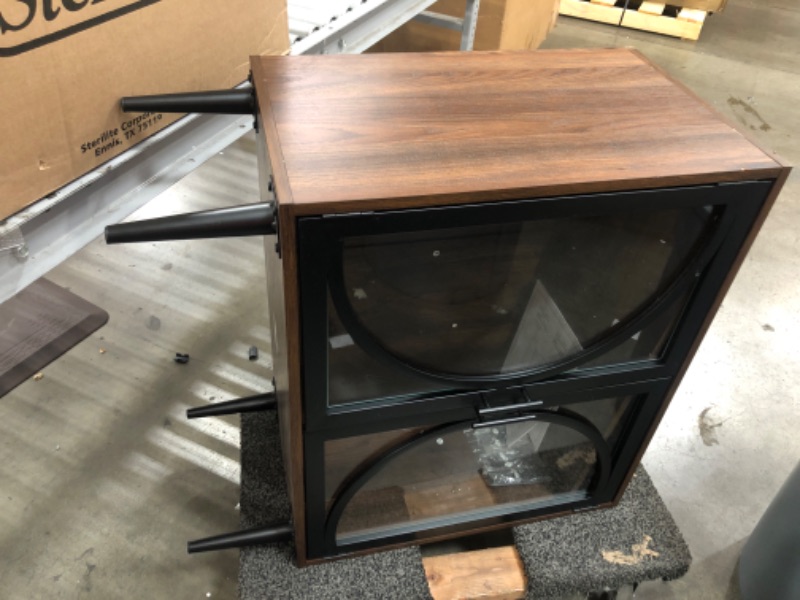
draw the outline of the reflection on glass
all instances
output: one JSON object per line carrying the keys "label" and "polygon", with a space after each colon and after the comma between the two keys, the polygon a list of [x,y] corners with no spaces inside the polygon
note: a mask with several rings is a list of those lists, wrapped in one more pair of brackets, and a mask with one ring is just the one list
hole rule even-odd
{"label": "reflection on glass", "polygon": [[631,337],[593,359],[580,364],[574,370],[578,371],[593,367],[620,364],[647,359],[657,359],[662,355],[677,322],[692,293],[692,288],[662,311],[655,319],[640,331],[634,333]]}
{"label": "reflection on glass", "polygon": [[367,463],[379,457],[394,447],[412,438],[414,434],[421,430],[415,429],[402,429],[329,441],[325,442],[325,490],[328,506],[343,483],[359,466]]}
{"label": "reflection on glass", "polygon": [[[518,510],[576,501],[585,498],[595,472],[597,457],[593,443],[581,433],[568,427],[532,419],[528,421],[473,430],[469,428],[427,438],[385,464],[352,498],[343,512],[337,533],[339,543],[354,542],[389,533],[399,527],[423,527],[441,517],[480,518],[482,512],[498,507]],[[331,441],[325,443],[327,500],[329,508],[336,494],[343,491],[343,482],[394,447],[408,440],[415,432],[404,430]],[[608,398],[567,407],[589,420],[613,448],[634,407],[633,398]]]}
{"label": "reflection on glass", "polygon": [[330,298],[328,302],[329,326],[329,363],[328,402],[330,406],[373,399],[385,399],[408,395],[416,395],[429,392],[445,391],[448,387],[426,378],[419,377],[395,365],[388,364],[368,354],[355,343],[339,320]]}
{"label": "reflection on glass", "polygon": [[[343,254],[344,287],[348,303],[365,329],[397,358],[432,372],[470,376],[512,373],[531,369],[576,354],[609,334],[610,330],[642,309],[682,270],[709,223],[710,208],[634,212],[596,217],[555,219],[345,238]],[[629,360],[652,357],[664,335],[663,330],[630,352]],[[336,365],[336,337],[341,327],[333,309],[331,313],[331,366]],[[670,327],[670,319],[660,326]],[[332,368],[331,378],[339,376]]]}

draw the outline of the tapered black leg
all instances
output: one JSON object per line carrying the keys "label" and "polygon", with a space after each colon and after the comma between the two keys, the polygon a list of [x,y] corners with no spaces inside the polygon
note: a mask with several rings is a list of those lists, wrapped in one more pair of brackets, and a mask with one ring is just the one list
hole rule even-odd
{"label": "tapered black leg", "polygon": [[187,410],[187,418],[192,419],[206,417],[271,410],[276,408],[276,400],[274,392],[268,393],[222,402],[200,407],[192,408]]}
{"label": "tapered black leg", "polygon": [[290,523],[278,523],[269,526],[228,533],[188,542],[187,547],[188,553],[195,553],[244,547],[249,546],[291,541],[293,534],[293,529]]}

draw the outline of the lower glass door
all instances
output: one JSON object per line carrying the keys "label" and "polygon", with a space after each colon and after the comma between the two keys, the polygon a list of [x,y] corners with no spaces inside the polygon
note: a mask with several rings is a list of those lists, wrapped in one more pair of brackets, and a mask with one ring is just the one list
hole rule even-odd
{"label": "lower glass door", "polygon": [[584,501],[608,480],[616,444],[637,403],[635,397],[613,397],[547,410],[541,410],[490,422],[462,421],[425,429],[406,429],[328,441],[324,443],[327,506],[326,538],[328,547],[343,547],[434,528]]}

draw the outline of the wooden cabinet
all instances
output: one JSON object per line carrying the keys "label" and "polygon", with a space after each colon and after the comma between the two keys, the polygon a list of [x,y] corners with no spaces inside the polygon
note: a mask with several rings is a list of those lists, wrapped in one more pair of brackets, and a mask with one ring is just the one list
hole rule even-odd
{"label": "wooden cabinet", "polygon": [[[253,59],[263,179],[271,171],[277,203],[278,246],[266,245],[276,388],[299,564],[344,554],[447,537],[612,504],[618,500],[724,295],[788,173],[788,169],[633,50],[618,50],[259,57]],[[632,111],[618,98],[635,96],[647,110]]]}

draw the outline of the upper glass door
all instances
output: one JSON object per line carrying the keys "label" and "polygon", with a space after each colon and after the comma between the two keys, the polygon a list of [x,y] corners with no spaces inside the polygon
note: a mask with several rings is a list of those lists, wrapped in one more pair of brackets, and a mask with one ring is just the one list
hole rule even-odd
{"label": "upper glass door", "polygon": [[[329,373],[335,386],[339,365],[352,371],[353,353],[340,351],[354,343],[370,354],[434,379],[509,378],[569,361],[576,357],[597,358],[590,352],[627,327],[618,343],[629,342],[625,360],[647,359],[659,356],[681,304],[679,294],[660,309],[672,316],[660,319],[655,330],[643,336],[634,327],[638,318],[664,297],[672,284],[684,274],[705,245],[718,214],[712,207],[701,206],[578,217],[539,219],[344,237],[341,241],[340,271],[331,278],[332,305],[329,309]],[[407,388],[431,387],[430,383],[405,379]]]}

